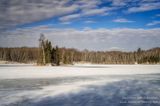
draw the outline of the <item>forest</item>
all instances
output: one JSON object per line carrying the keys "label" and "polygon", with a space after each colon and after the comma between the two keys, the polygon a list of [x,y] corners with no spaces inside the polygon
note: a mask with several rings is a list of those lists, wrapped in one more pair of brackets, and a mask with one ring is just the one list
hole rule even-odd
{"label": "forest", "polygon": [[0,60],[3,61],[7,61],[25,63],[37,63],[37,65],[48,65],[46,64],[57,65],[69,64],[80,63],[85,63],[104,64],[159,64],[160,62],[160,47],[152,48],[148,50],[143,50],[140,48],[139,48],[135,51],[130,52],[116,51],[92,51],[86,50],[80,51],[76,49],[72,48],[68,48],[62,47],[60,48],[57,46],[54,47],[49,40],[46,40],[43,34],[40,36],[39,43],[39,47],[33,47],[35,48],[27,47],[23,47],[7,48],[1,47],[0,50]]}

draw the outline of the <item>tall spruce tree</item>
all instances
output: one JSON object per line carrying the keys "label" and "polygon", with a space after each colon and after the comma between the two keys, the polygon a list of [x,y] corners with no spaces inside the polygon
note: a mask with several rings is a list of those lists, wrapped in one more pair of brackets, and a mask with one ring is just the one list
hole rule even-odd
{"label": "tall spruce tree", "polygon": [[57,48],[52,48],[51,57],[51,61],[52,65],[60,65],[60,55],[58,46],[55,47]]}
{"label": "tall spruce tree", "polygon": [[60,55],[59,50],[58,46],[56,46],[55,53],[55,61],[56,65],[60,65],[60,56],[59,53]]}
{"label": "tall spruce tree", "polygon": [[55,62],[55,48],[52,48],[51,55],[51,63],[52,65],[56,65]]}
{"label": "tall spruce tree", "polygon": [[45,48],[44,46],[45,50],[45,57],[46,63],[51,63],[51,57],[52,45],[50,41],[46,40],[45,43]]}

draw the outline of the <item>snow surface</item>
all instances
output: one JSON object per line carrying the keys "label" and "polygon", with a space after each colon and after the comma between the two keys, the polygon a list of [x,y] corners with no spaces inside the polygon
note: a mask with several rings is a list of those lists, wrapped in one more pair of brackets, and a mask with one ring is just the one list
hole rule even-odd
{"label": "snow surface", "polygon": [[42,66],[22,65],[14,65],[12,64],[6,65],[2,64],[4,65],[0,65],[0,106],[148,106],[160,106],[160,65],[105,65],[77,64],[73,66],[64,66],[54,67],[48,66],[40,67]]}

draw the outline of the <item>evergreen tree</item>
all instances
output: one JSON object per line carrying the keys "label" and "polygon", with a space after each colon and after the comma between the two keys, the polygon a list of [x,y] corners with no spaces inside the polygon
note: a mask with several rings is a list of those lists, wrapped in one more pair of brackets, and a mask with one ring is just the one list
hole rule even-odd
{"label": "evergreen tree", "polygon": [[45,39],[44,35],[42,33],[39,40],[39,55],[38,62],[36,62],[40,65],[45,65],[49,63],[51,63],[53,65],[60,65],[60,55],[58,46],[55,47],[57,48],[52,47],[52,45],[50,41],[46,40]]}
{"label": "evergreen tree", "polygon": [[51,41],[50,43],[47,39],[45,42],[45,46],[44,44],[45,48],[44,46],[45,50],[45,57],[46,63],[51,63],[51,56],[52,46]]}
{"label": "evergreen tree", "polygon": [[137,51],[137,63],[139,64],[143,63],[142,58],[141,56],[142,52],[141,48],[138,48]]}
{"label": "evergreen tree", "polygon": [[55,47],[57,48],[52,48],[51,57],[51,61],[52,65],[60,65],[60,55],[58,46]]}
{"label": "evergreen tree", "polygon": [[59,50],[58,46],[56,46],[55,53],[55,61],[56,65],[60,65],[60,56],[59,53],[60,55]]}
{"label": "evergreen tree", "polygon": [[56,65],[55,62],[55,50],[56,49],[52,48],[51,55],[51,63],[52,65]]}

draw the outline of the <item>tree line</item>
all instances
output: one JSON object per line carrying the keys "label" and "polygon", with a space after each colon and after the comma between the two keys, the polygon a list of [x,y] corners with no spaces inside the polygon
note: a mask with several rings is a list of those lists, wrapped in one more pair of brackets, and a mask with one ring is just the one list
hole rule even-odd
{"label": "tree line", "polygon": [[38,54],[38,49],[36,48],[20,47],[8,48],[2,48],[1,46],[0,51],[0,60],[3,61],[10,61],[14,62],[29,63],[34,63],[36,62],[38,57],[37,52]]}
{"label": "tree line", "polygon": [[[36,63],[36,62],[40,65],[44,65],[48,63],[52,63],[52,65],[67,64],[72,64],[80,62],[86,62],[100,64],[136,64],[134,63],[141,64],[155,64],[160,63],[160,48],[153,48],[149,50],[143,50],[131,52],[113,51],[90,51],[86,50],[82,51],[79,51],[75,49],[65,48],[60,48],[56,47],[51,49],[45,48],[44,47],[45,54],[44,52],[45,58],[45,63],[43,58],[40,56],[43,55],[42,52],[38,52],[42,50],[38,48],[34,48],[22,47],[20,48],[0,48],[0,60],[7,61],[19,62],[26,63]],[[46,43],[47,45],[49,44],[50,46],[50,43],[47,43],[48,41]]]}
{"label": "tree line", "polygon": [[49,41],[46,39],[45,38],[43,34],[42,34],[39,40],[39,48],[31,48],[27,47],[15,48],[0,48],[0,60],[9,61],[13,61],[27,63],[33,62],[31,63],[36,63],[39,65],[44,65],[49,64],[53,65],[68,64],[72,64],[82,62],[80,63],[85,63],[106,64],[156,64],[160,63],[160,49],[159,47],[150,49],[148,50],[143,50],[140,48],[137,49],[137,51],[130,52],[114,51],[90,51],[86,50],[80,51],[76,49],[70,48],[58,48],[58,46],[53,46],[50,41]]}
{"label": "tree line", "polygon": [[155,64],[160,63],[160,48],[153,48],[149,50],[141,50],[140,47],[137,51],[131,52],[113,51],[90,51],[86,50],[82,51],[79,51],[75,49],[72,49],[60,48],[61,58],[61,62],[64,63],[71,64],[75,62],[86,62],[98,64]]}

